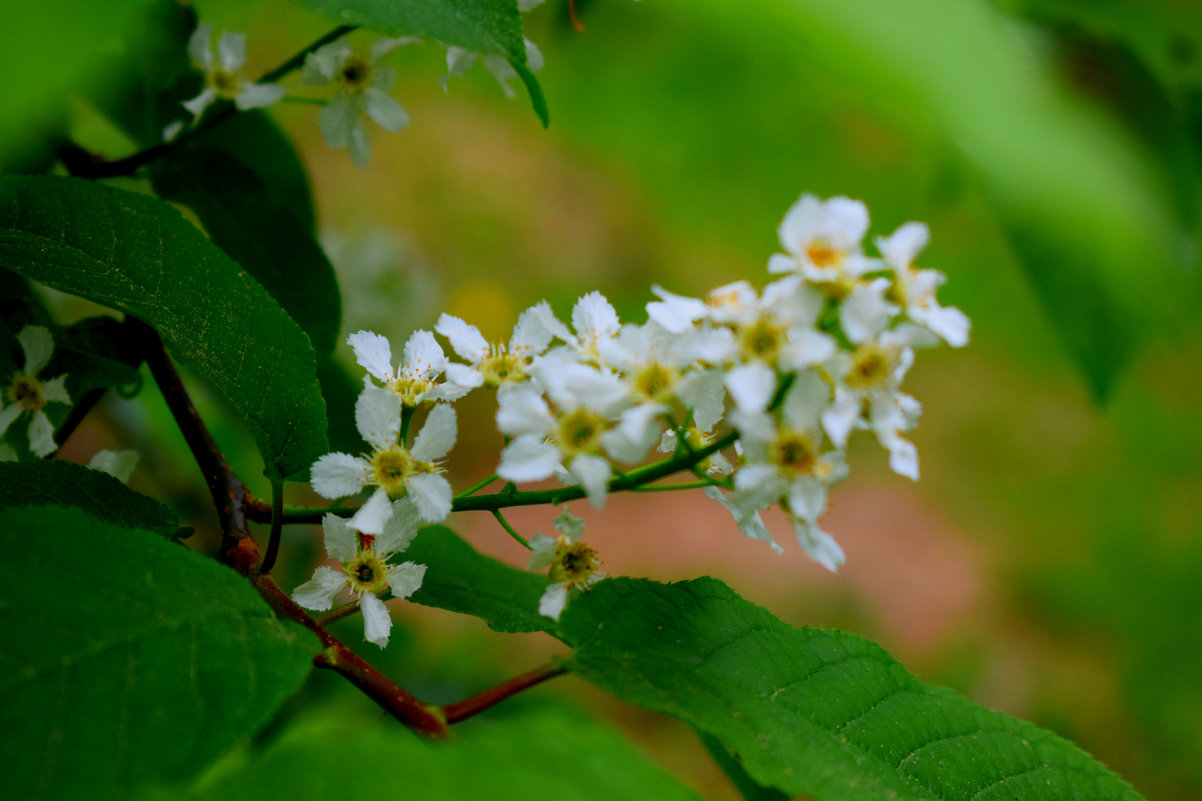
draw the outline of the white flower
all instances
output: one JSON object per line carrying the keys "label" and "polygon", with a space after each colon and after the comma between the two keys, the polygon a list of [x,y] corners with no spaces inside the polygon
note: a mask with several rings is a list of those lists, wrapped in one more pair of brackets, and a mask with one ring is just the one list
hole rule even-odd
{"label": "white flower", "polygon": [[936,291],[947,279],[937,270],[916,268],[913,263],[918,254],[926,245],[929,239],[929,231],[923,223],[910,222],[902,225],[889,237],[874,240],[886,264],[894,270],[895,276],[890,289],[889,297],[900,305],[910,320],[926,328],[953,347],[962,347],[968,343],[970,319],[958,308],[941,306],[935,298]]}
{"label": "white flower", "polygon": [[754,508],[745,509],[731,502],[723,492],[717,487],[707,487],[703,490],[706,495],[722,504],[731,514],[740,530],[750,538],[768,543],[777,554],[782,553],[783,549],[777,544],[763,522],[758,510]]}
{"label": "white flower", "polygon": [[357,598],[364,622],[365,638],[383,649],[387,644],[392,623],[388,609],[378,595],[388,590],[394,598],[406,599],[420,588],[427,567],[411,562],[388,564],[389,557],[407,547],[417,530],[413,516],[401,513],[395,517],[408,523],[403,526],[391,526],[376,537],[362,537],[348,522],[329,513],[322,520],[327,555],[340,563],[340,570],[325,565],[319,566],[311,579],[295,589],[291,598],[300,606],[315,611],[324,611],[332,608],[335,597],[345,590]]}
{"label": "white flower", "polygon": [[[213,23],[201,23],[189,40],[188,53],[194,65],[205,73],[205,87],[199,95],[183,103],[196,122],[202,117],[207,108],[219,99],[232,100],[239,110],[266,107],[278,102],[287,92],[278,84],[259,84],[247,81],[240,73],[246,62],[246,39],[243,33],[225,32],[218,38],[216,59],[212,47]],[[172,138],[180,132],[174,126],[168,126],[163,136]]]}
{"label": "white flower", "polygon": [[360,433],[374,448],[369,457],[358,457],[343,453],[330,453],[320,458],[311,469],[311,483],[317,494],[333,499],[355,494],[370,486],[377,489],[355,514],[349,524],[358,531],[375,535],[381,534],[396,510],[396,500],[407,497],[412,501],[420,519],[430,522],[442,521],[451,512],[452,490],[437,464],[453,447],[456,437],[456,417],[453,408],[444,404],[434,406],[410,449],[399,441],[401,401],[395,394],[370,384],[365,387],[356,404],[356,424]]}
{"label": "white flower", "polygon": [[566,343],[582,359],[599,365],[604,363],[602,359],[602,343],[612,339],[618,332],[621,326],[618,316],[612,305],[602,293],[593,291],[579,298],[573,308],[571,318],[574,333],[551,313],[549,306],[540,307],[540,319],[546,329]]}
{"label": "white flower", "polygon": [[102,449],[95,454],[89,462],[88,467],[108,473],[123,483],[127,483],[139,460],[139,455],[136,451],[128,450],[119,451],[106,449]]}
{"label": "white flower", "polygon": [[39,457],[46,457],[58,447],[53,438],[54,428],[43,408],[49,403],[72,404],[65,388],[66,374],[44,381],[38,376],[51,360],[54,344],[50,331],[43,326],[25,325],[17,336],[25,358],[23,369],[12,376],[0,402],[0,438],[4,435],[15,420],[24,412],[30,412],[28,436],[30,450]]}
{"label": "white flower", "polygon": [[778,229],[780,243],[789,254],[776,254],[769,260],[768,269],[774,273],[798,272],[809,281],[824,285],[837,296],[845,295],[858,277],[876,268],[876,262],[862,254],[862,242],[869,225],[868,210],[862,202],[844,197],[837,197],[824,201],[810,194],[803,194],[787,213]]}
{"label": "white flower", "polygon": [[553,336],[542,321],[552,314],[548,304],[544,301],[522,312],[515,326],[508,344],[490,344],[476,327],[451,314],[441,314],[434,330],[447,338],[456,354],[468,362],[468,369],[459,371],[453,376],[448,369],[448,382],[460,385],[465,393],[483,384],[496,387],[506,382],[518,382],[526,379],[532,360],[546,350]]}
{"label": "white flower", "polygon": [[[563,351],[552,351],[532,364],[533,373],[554,403],[555,412],[538,390],[530,384],[506,385],[498,395],[499,403],[496,420],[501,432],[514,438],[503,452],[497,472],[500,477],[516,482],[533,481],[551,477],[561,465],[584,489],[591,503],[599,509],[604,504],[611,468],[603,453],[620,460],[627,455],[634,433],[616,424],[626,404],[626,390],[616,375],[576,361]],[[634,428],[644,421],[626,421]]]}
{"label": "white flower", "polygon": [[533,570],[549,569],[549,577],[553,582],[540,598],[539,614],[558,620],[568,600],[571,589],[586,591],[604,576],[597,570],[601,564],[594,549],[579,541],[584,525],[583,520],[565,509],[555,518],[554,525],[559,534],[556,538],[547,537],[540,532],[531,541],[532,557],[526,569]]}
{"label": "white flower", "polygon": [[[448,78],[459,77],[467,73],[474,65],[480,56],[474,52],[460,47],[449,46],[446,58],[448,73],[439,79],[444,91],[448,91]],[[507,97],[512,98],[517,94],[509,82],[519,77],[517,73],[505,57],[497,55],[484,55],[483,60],[484,66],[496,79]],[[529,38],[523,38],[526,52],[526,66],[532,73],[541,70],[544,65],[544,60],[540,50]]]}
{"label": "white flower", "polygon": [[[385,336],[362,330],[348,336],[347,342],[352,348],[359,364],[407,407],[444,400],[456,400],[469,392],[473,381],[471,367],[449,363],[441,347],[431,332],[424,330],[415,331],[405,343],[402,362],[397,368],[393,367],[390,343]],[[440,384],[438,380],[445,372],[448,380]]]}
{"label": "white flower", "polygon": [[376,40],[370,48],[354,47],[341,42],[331,43],[308,55],[301,76],[304,83],[312,85],[338,84],[338,93],[319,114],[319,125],[327,145],[334,148],[349,147],[353,159],[358,166],[365,167],[370,159],[370,145],[363,119],[364,114],[389,132],[396,132],[408,125],[408,114],[388,93],[395,83],[395,71],[389,67],[376,65],[378,60],[397,47],[420,41],[416,36]]}

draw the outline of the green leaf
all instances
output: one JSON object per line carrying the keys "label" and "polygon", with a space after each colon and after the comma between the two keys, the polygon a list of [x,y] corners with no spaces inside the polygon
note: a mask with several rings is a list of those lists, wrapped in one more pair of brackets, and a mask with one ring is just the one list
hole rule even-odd
{"label": "green leaf", "polygon": [[479,617],[493,630],[509,633],[541,631],[555,632],[555,621],[538,613],[539,600],[549,582],[546,577],[523,571],[478,552],[451,530],[442,526],[426,526],[403,553],[403,559],[428,565],[421,589],[408,599],[415,603]]}
{"label": "green leaf", "polygon": [[340,328],[341,302],[333,267],[305,224],[254,172],[226,153],[211,149],[188,148],[161,161],[151,172],[153,186],[159,195],[192,208],[214,242],[266,288],[309,336],[315,350],[324,354],[334,349]]}
{"label": "green leaf", "polygon": [[569,604],[561,619],[561,631],[576,650],[565,664],[571,671],[630,702],[672,714],[720,740],[758,783],[825,801],[934,801],[1044,801],[1053,798],[1129,801],[1141,799],[1130,786],[1067,741],[1033,725],[984,708],[948,690],[927,685],[910,674],[878,646],[858,636],[837,631],[790,627],[712,578],[668,585],[633,579],[607,580]]}
{"label": "green leaf", "polygon": [[647,759],[617,732],[574,710],[535,707],[497,721],[473,721],[456,728],[454,737],[447,743],[430,743],[390,725],[302,722],[267,748],[253,763],[204,786],[198,797],[226,801],[277,799],[324,801],[344,797],[388,799],[394,801],[534,801],[545,798],[560,801],[626,801],[645,798],[660,801],[701,801],[696,793]]}
{"label": "green leaf", "polygon": [[135,491],[107,473],[80,465],[56,460],[35,460],[21,463],[0,463],[0,509],[44,504],[76,507],[108,523],[151,531],[164,537],[173,538],[180,530],[178,517],[172,509],[151,497]]}
{"label": "green leaf", "polygon": [[0,727],[9,734],[0,740],[0,797],[16,799],[127,799],[135,788],[150,781],[188,779],[236,741],[262,726],[280,702],[295,691],[307,675],[318,643],[300,627],[280,623],[249,584],[234,572],[149,532],[116,526],[72,507],[30,507],[0,512],[0,546],[5,554],[0,571],[0,606],[5,616],[5,647],[0,654]]}
{"label": "green leaf", "polygon": [[260,285],[167,204],[159,200],[72,178],[0,177],[0,261],[19,274],[136,316],[157,329],[174,355],[215,385],[241,414],[265,460],[268,478],[287,478],[306,469],[327,450],[325,411],[317,379],[314,353],[305,334]]}
{"label": "green leaf", "polygon": [[544,126],[548,123],[546,105],[536,79],[526,67],[527,59],[521,17],[515,0],[299,0],[304,4],[342,23],[361,26],[393,34],[410,34],[431,37],[446,45],[458,47],[481,54],[502,56],[512,64],[530,93],[533,106]]}

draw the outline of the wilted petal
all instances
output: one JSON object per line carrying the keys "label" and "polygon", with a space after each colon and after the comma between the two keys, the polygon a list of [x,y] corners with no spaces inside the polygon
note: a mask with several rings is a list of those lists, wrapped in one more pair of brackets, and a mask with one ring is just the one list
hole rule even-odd
{"label": "wilted petal", "polygon": [[356,426],[361,436],[377,450],[385,450],[396,444],[399,435],[402,401],[395,393],[368,383],[358,397],[355,407]]}
{"label": "wilted petal", "polygon": [[326,611],[332,607],[334,598],[346,585],[346,576],[342,573],[324,565],[316,569],[311,579],[295,589],[291,597],[299,605],[307,609],[317,611]]}
{"label": "wilted petal", "polygon": [[378,488],[365,503],[361,506],[351,518],[348,523],[349,527],[365,534],[378,535],[383,532],[386,524],[392,513],[392,505],[387,493],[383,488]]}
{"label": "wilted petal", "polygon": [[610,465],[606,460],[600,457],[584,454],[580,454],[575,457],[567,467],[569,473],[577,480],[584,490],[591,504],[599,510],[603,507],[607,491],[607,486],[611,473]]}
{"label": "wilted petal", "polygon": [[343,453],[330,453],[319,458],[311,468],[311,486],[321,496],[330,499],[334,499],[356,494],[365,486],[371,465],[364,459]]}
{"label": "wilted petal", "polygon": [[365,593],[359,597],[360,608],[364,623],[364,635],[366,640],[382,648],[387,646],[392,623],[388,608],[377,596],[371,593]]}
{"label": "wilted petal", "polygon": [[24,363],[23,372],[28,376],[37,377],[49,362],[52,355],[54,346],[51,332],[45,326],[27,325],[22,328],[17,337],[24,355]]}
{"label": "wilted petal", "polygon": [[451,406],[444,404],[437,404],[430,412],[423,427],[416,437],[410,452],[415,460],[423,462],[433,461],[445,457],[454,445],[457,434],[456,414]]}
{"label": "wilted petal", "polygon": [[558,620],[568,601],[569,593],[567,585],[563,583],[556,583],[547,587],[539,601],[539,614]]}
{"label": "wilted petal", "polygon": [[400,599],[407,598],[420,588],[427,569],[427,565],[420,565],[413,562],[406,562],[399,565],[391,566],[388,573],[387,580],[394,597]]}
{"label": "wilted petal", "polygon": [[328,513],[322,517],[322,525],[326,552],[332,558],[342,562],[348,562],[354,559],[358,550],[358,536],[356,531],[351,527],[347,521],[335,514]]}

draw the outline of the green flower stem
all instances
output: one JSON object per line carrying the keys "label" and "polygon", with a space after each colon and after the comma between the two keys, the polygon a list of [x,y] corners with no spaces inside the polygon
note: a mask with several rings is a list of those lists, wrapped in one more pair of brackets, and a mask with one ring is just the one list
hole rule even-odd
{"label": "green flower stem", "polygon": [[505,530],[508,534],[526,548],[531,549],[529,542],[516,531],[507,521],[499,509],[491,510],[494,517]]}
{"label": "green flower stem", "polygon": [[461,493],[455,497],[466,497],[472,495],[486,487],[490,484],[498,480],[498,474],[494,473],[479,482]]}
{"label": "green flower stem", "polygon": [[[236,108],[232,103],[227,103],[211,114],[207,115],[199,124],[183,133],[171,142],[163,142],[118,160],[109,161],[90,153],[71,143],[60,148],[56,155],[71,174],[77,177],[93,179],[132,175],[136,170],[159,159],[186,142],[209,130],[234,115]],[[334,29],[303,48],[284,62],[259,78],[258,83],[273,83],[302,66],[307,56],[318,49],[356,30],[356,26],[343,25]]]}
{"label": "green flower stem", "polygon": [[666,484],[636,487],[631,491],[647,493],[663,492],[685,490],[712,487],[727,488],[727,483],[707,479],[697,481],[672,484]]}

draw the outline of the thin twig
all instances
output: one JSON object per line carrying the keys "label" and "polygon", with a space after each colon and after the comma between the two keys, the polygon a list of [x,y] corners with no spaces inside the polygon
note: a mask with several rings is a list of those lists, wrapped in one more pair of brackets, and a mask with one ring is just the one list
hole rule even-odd
{"label": "thin twig", "polygon": [[491,509],[493,515],[498,522],[505,530],[508,534],[526,548],[531,549],[529,542],[516,531],[508,522],[504,517],[502,513],[499,509]]}
{"label": "thin twig", "polygon": [[282,481],[273,481],[271,486],[272,490],[271,525],[268,546],[262,562],[258,568],[260,574],[267,575],[274,566],[278,555],[283,523],[283,486]]}
{"label": "thin twig", "polygon": [[457,703],[442,706],[442,712],[447,723],[451,724],[459,722],[473,716],[522,691],[567,672],[566,668],[554,663],[544,665]]}

